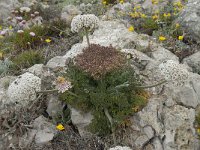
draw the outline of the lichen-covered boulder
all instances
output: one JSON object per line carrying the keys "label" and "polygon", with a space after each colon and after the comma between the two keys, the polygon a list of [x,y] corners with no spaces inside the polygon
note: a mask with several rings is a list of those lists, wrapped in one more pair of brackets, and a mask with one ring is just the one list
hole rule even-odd
{"label": "lichen-covered boulder", "polygon": [[36,98],[36,92],[41,90],[41,79],[38,77],[28,72],[21,75],[9,85],[8,89],[7,94],[9,98],[9,103],[14,103],[18,104],[22,106],[26,106],[28,103]]}

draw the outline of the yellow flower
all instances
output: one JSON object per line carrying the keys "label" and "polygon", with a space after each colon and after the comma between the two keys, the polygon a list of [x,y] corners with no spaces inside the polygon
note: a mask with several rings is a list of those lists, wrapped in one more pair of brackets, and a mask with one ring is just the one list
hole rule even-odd
{"label": "yellow flower", "polygon": [[0,61],[3,57],[3,54],[4,53],[0,52]]}
{"label": "yellow flower", "polygon": [[158,4],[158,0],[152,0],[152,4],[154,5]]}
{"label": "yellow flower", "polygon": [[200,133],[200,128],[199,129],[198,127],[197,132]]}
{"label": "yellow flower", "polygon": [[166,18],[171,17],[171,14],[169,13],[165,13],[162,15]]}
{"label": "yellow flower", "polygon": [[9,28],[11,30],[14,28],[10,25]]}
{"label": "yellow flower", "polygon": [[140,17],[140,13],[138,12],[133,12],[135,13],[130,13],[130,16],[134,18],[136,18]]}
{"label": "yellow flower", "polygon": [[65,129],[63,125],[62,124],[58,124],[56,127],[56,129],[60,130],[61,131]]}
{"label": "yellow flower", "polygon": [[138,5],[134,7],[134,11],[138,10],[136,9],[141,9],[141,7],[142,6]]}
{"label": "yellow flower", "polygon": [[141,14],[141,18],[146,18],[147,16],[145,14]]}
{"label": "yellow flower", "polygon": [[108,3],[106,2],[108,1],[104,0],[101,2],[105,5]]}
{"label": "yellow flower", "polygon": [[159,36],[159,40],[161,41],[165,41],[167,39],[163,36]]}
{"label": "yellow flower", "polygon": [[179,35],[178,40],[182,41],[184,37],[183,35],[181,36],[180,37]]}
{"label": "yellow flower", "polygon": [[120,3],[123,4],[124,2],[124,0],[120,0]]}
{"label": "yellow flower", "polygon": [[180,26],[180,24],[178,23],[176,23],[175,27],[178,29]]}
{"label": "yellow flower", "polygon": [[65,82],[65,78],[64,77],[60,77],[60,75],[56,80],[57,82],[61,84]]}
{"label": "yellow flower", "polygon": [[2,30],[2,26],[0,26],[0,30]]}
{"label": "yellow flower", "polygon": [[45,41],[46,43],[50,43],[52,41],[50,39],[46,39]]}
{"label": "yellow flower", "polygon": [[5,37],[1,35],[0,34],[0,39],[3,39]]}
{"label": "yellow flower", "polygon": [[179,2],[175,2],[174,5],[175,6],[179,7],[183,7],[182,3],[180,2],[182,1],[177,1]]}
{"label": "yellow flower", "polygon": [[134,27],[132,26],[131,26],[127,29],[132,32],[133,30],[134,32]]}
{"label": "yellow flower", "polygon": [[152,19],[157,20],[158,19],[158,15],[154,15],[153,14]]}

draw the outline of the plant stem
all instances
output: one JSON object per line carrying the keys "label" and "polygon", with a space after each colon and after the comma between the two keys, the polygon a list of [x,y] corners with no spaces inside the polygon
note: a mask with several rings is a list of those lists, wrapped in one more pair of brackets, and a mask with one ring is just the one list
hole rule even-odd
{"label": "plant stem", "polygon": [[116,145],[116,140],[115,131],[113,125],[113,120],[110,114],[109,113],[107,108],[104,108],[104,112],[110,123],[111,127],[112,135],[114,143],[115,147]]}
{"label": "plant stem", "polygon": [[[151,88],[157,86],[158,86],[167,82],[169,81],[163,80],[155,84],[149,85],[135,86],[137,88]],[[115,88],[118,89],[125,87],[127,87],[131,84],[127,83],[129,82],[127,81],[122,84],[116,86]]]}
{"label": "plant stem", "polygon": [[[36,93],[43,93],[41,94],[50,93],[58,92],[58,90],[56,89],[52,89],[54,90],[50,90],[40,91]],[[79,98],[79,96],[74,93],[70,91],[67,91],[68,93],[74,96]]]}
{"label": "plant stem", "polygon": [[140,88],[144,88],[142,89],[146,88],[150,88],[158,86],[167,82],[169,81],[164,80],[162,81],[161,81],[155,84],[151,85],[137,86],[135,87]]}
{"label": "plant stem", "polygon": [[88,29],[86,28],[85,27],[85,31],[87,42],[88,46],[90,46],[89,37]]}

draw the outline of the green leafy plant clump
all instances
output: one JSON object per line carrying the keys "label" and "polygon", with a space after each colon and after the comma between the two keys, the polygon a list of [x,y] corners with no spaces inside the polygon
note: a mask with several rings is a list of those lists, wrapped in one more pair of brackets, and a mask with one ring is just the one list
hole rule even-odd
{"label": "green leafy plant clump", "polygon": [[42,52],[34,50],[28,50],[30,51],[25,51],[21,53],[12,59],[13,63],[12,67],[15,71],[16,70],[24,68],[27,68],[33,66],[34,64],[38,64],[43,63],[44,59],[43,54],[42,56]]}
{"label": "green leafy plant clump", "polygon": [[[94,116],[92,122],[89,127],[90,131],[91,131],[99,135],[106,135],[114,131],[111,129],[116,129],[121,123],[131,115],[135,113],[135,108],[142,108],[146,103],[146,99],[139,94],[143,90],[136,87],[140,84],[139,79],[135,72],[128,62],[129,61],[124,61],[124,57],[121,56],[126,56],[115,49],[110,47],[105,47],[97,45],[91,45],[89,48],[85,49],[82,55],[77,56],[76,63],[70,63],[69,67],[67,71],[67,77],[73,82],[73,87],[70,91],[78,96],[71,95],[68,91],[60,95],[60,99],[65,101],[69,104],[76,108],[85,112],[91,111]],[[108,48],[110,51],[109,58],[113,58],[106,60],[105,53]],[[110,125],[108,117],[106,113],[110,115],[113,121],[113,125]],[[98,72],[98,75],[100,74],[99,70],[103,72],[100,76],[95,76],[94,72]],[[90,52],[90,57],[87,57],[86,52]],[[117,65],[117,62],[124,63],[124,64]],[[91,49],[98,46],[100,48]],[[102,61],[101,56],[105,56]],[[83,64],[80,67],[78,63]],[[91,58],[93,55],[96,59]],[[122,60],[117,60],[120,58]],[[97,64],[101,63],[101,65]]]}

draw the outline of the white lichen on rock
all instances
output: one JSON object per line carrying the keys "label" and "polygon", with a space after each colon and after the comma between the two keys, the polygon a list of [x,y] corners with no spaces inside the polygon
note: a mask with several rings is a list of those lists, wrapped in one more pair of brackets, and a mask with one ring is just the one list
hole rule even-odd
{"label": "white lichen on rock", "polygon": [[21,74],[23,75],[18,76],[18,78],[12,82],[8,88],[7,94],[10,102],[17,103],[23,106],[27,105],[29,101],[31,101],[35,99],[36,97],[36,92],[41,90],[41,79],[38,77],[33,75],[33,74],[26,72],[28,73]]}
{"label": "white lichen on rock", "polygon": [[132,150],[132,149],[126,146],[118,146],[114,147],[109,149],[110,150]]}
{"label": "white lichen on rock", "polygon": [[165,61],[159,65],[159,68],[162,75],[164,76],[165,80],[169,81],[170,82],[174,85],[177,86],[181,86],[187,81],[189,74],[189,73],[186,68],[182,65],[178,63],[173,60],[168,60],[166,61]]}
{"label": "white lichen on rock", "polygon": [[74,17],[71,23],[71,31],[74,32],[78,32],[83,28],[88,28],[89,30],[93,30],[91,29],[98,27],[99,21],[98,17],[97,17],[93,14],[87,14],[85,15],[78,15]]}

